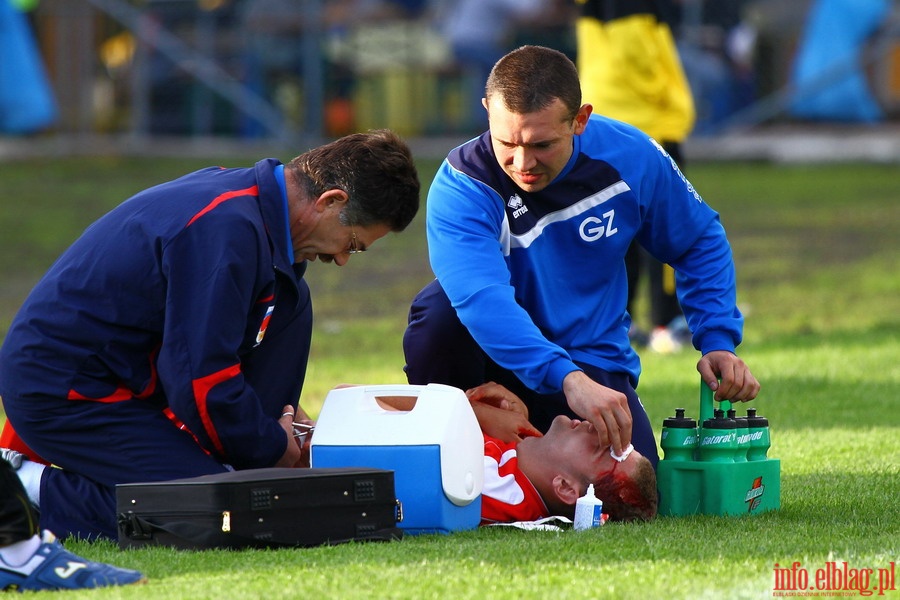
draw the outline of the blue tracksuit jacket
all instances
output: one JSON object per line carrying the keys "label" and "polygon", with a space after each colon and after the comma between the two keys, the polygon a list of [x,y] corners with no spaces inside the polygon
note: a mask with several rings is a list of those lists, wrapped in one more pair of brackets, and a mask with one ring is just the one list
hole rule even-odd
{"label": "blue tracksuit jacket", "polygon": [[662,148],[635,127],[593,114],[583,134],[574,138],[574,152],[561,174],[542,191],[528,194],[517,187],[498,164],[487,133],[453,150],[439,169],[429,191],[426,220],[431,267],[461,319],[482,349],[498,364],[515,372],[526,385],[542,394],[560,392],[564,376],[577,368],[574,359],[611,372],[627,373],[636,387],[640,372],[639,358],[629,344],[625,252],[634,237],[658,259],[676,269],[679,298],[693,334],[693,344],[703,352],[734,349],[740,342],[743,322],[736,305],[735,276],[731,250],[716,212],[705,203]]}

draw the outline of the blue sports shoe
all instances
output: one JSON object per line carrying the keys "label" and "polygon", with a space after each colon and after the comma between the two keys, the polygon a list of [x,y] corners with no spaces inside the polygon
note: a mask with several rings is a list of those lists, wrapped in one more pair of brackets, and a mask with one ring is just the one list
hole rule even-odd
{"label": "blue sports shoe", "polygon": [[0,590],[34,591],[49,590],[80,589],[126,585],[146,582],[146,578],[138,571],[119,568],[107,564],[89,561],[66,550],[51,532],[43,531],[40,549],[24,564],[13,568],[0,559]]}

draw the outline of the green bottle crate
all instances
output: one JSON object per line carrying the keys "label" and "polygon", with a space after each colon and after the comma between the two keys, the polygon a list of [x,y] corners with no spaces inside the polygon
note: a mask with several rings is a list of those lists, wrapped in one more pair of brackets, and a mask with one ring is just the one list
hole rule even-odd
{"label": "green bottle crate", "polygon": [[[714,417],[713,394],[709,387],[701,382],[700,401],[700,419],[696,435],[698,449],[693,452],[693,459],[676,460],[665,456],[659,463],[657,469],[657,483],[660,496],[659,512],[660,516],[684,516],[697,514],[726,515],[759,514],[780,508],[780,460],[768,457],[756,447],[754,453],[758,459],[738,462],[720,458],[715,461],[701,460],[699,447],[705,440],[718,439],[717,430],[704,430],[702,423]],[[768,429],[758,430],[754,437],[758,442],[765,433],[764,442],[768,445]],[[731,408],[731,402],[723,401],[719,409],[726,411]]]}

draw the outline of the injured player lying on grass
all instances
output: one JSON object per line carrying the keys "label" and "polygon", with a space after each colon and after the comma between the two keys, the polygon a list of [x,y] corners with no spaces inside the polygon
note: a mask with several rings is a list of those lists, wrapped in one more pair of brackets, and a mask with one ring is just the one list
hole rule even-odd
{"label": "injured player lying on grass", "polygon": [[[484,435],[484,477],[481,524],[533,521],[552,516],[573,517],[576,500],[593,484],[596,496],[603,501],[603,512],[613,521],[651,520],[656,514],[658,502],[655,473],[648,459],[629,446],[621,455],[615,455],[610,446],[602,445],[591,422],[572,419],[564,415],[557,416],[544,435],[529,423],[527,409],[522,401],[504,386],[489,382],[466,392]],[[28,496],[37,507],[41,504],[36,488],[45,465],[25,460],[16,472],[31,489]],[[307,456],[314,432],[309,432],[301,442],[303,455]],[[393,408],[404,410],[402,403],[409,399],[401,396]],[[379,397],[382,406],[392,406],[390,397]]]}
{"label": "injured player lying on grass", "polygon": [[585,493],[589,484],[593,484],[596,496],[603,501],[603,511],[613,521],[650,520],[656,515],[658,502],[655,473],[649,461],[631,446],[619,456],[614,455],[610,446],[602,446],[591,422],[572,419],[564,415],[556,416],[547,432],[543,435],[528,422],[528,412],[523,402],[508,389],[496,383],[488,383],[466,391],[484,435],[485,475],[482,496],[482,524],[537,520],[550,516],[573,517],[576,500]]}

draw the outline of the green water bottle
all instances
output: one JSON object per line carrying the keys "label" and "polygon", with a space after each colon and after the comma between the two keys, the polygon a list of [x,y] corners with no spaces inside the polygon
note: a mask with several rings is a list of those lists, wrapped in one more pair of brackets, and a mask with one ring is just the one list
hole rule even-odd
{"label": "green water bottle", "polygon": [[768,421],[765,417],[757,416],[755,407],[747,409],[747,420],[749,428],[750,447],[746,458],[750,461],[762,461],[767,460],[767,453],[771,445]]}
{"label": "green water bottle", "polygon": [[735,409],[727,410],[727,417],[736,421],[737,449],[734,458],[734,462],[747,462],[747,458],[750,447],[750,441],[749,424],[746,417],[737,417]]}
{"label": "green water bottle", "polygon": [[734,462],[734,456],[737,450],[736,421],[726,417],[724,411],[717,409],[714,413],[714,417],[704,421],[701,429],[699,447],[699,456],[701,461],[708,462]]}
{"label": "green water bottle", "polygon": [[678,461],[692,461],[698,444],[697,423],[693,418],[685,417],[685,408],[676,408],[674,417],[664,418],[661,436],[660,445],[664,452],[663,460]]}

